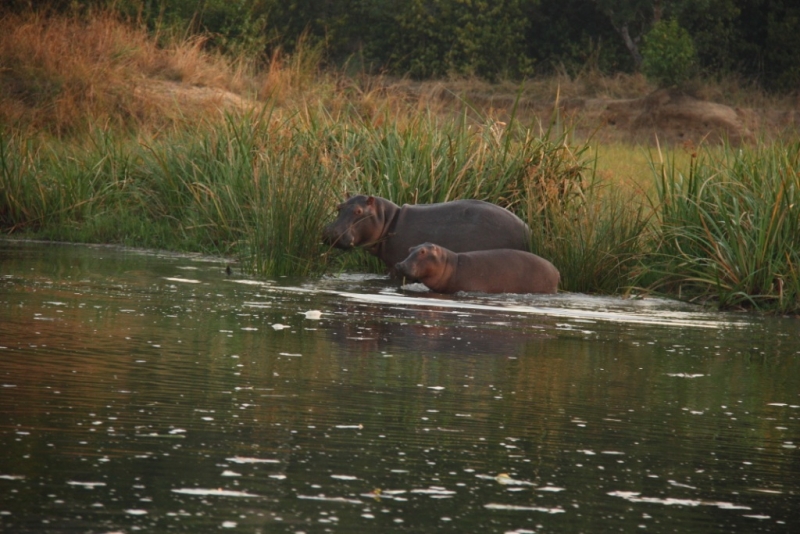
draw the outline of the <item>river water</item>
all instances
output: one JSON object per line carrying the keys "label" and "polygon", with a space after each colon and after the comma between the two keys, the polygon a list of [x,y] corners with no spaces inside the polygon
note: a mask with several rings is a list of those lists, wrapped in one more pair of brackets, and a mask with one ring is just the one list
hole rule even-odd
{"label": "river water", "polygon": [[312,279],[251,280],[213,258],[103,247],[0,241],[0,532],[250,532],[500,532],[798,532],[800,522],[800,320],[717,312],[659,299],[628,300],[580,295],[535,296],[435,295],[376,276],[348,274]]}

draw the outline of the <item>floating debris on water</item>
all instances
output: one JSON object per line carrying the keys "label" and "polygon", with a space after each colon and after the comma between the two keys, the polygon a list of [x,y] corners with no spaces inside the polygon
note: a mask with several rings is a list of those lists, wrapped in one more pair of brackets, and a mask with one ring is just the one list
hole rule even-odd
{"label": "floating debris on water", "polygon": [[316,496],[298,495],[297,496],[299,499],[320,501],[342,503],[353,504],[364,504],[364,502],[360,500],[342,497],[329,497],[322,494]]}
{"label": "floating debris on water", "polygon": [[499,483],[505,485],[528,486],[534,486],[534,484],[528,481],[515,479],[506,473],[502,473],[493,478]]}

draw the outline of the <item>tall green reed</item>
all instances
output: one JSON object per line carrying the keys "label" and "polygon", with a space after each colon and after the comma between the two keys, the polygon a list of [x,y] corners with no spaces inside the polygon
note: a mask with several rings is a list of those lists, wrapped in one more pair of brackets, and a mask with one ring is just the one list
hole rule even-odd
{"label": "tall green reed", "polygon": [[94,219],[103,209],[108,198],[117,192],[118,186],[125,182],[109,178],[109,174],[125,175],[130,164],[125,155],[119,152],[109,136],[99,132],[87,146],[67,147],[61,143],[49,139],[42,142],[36,142],[19,133],[2,132],[0,137],[0,226],[8,233],[20,231],[39,231],[57,236],[63,235]]}
{"label": "tall green reed", "polygon": [[576,292],[592,292],[611,293],[629,290],[635,283],[639,263],[645,252],[644,246],[649,224],[649,216],[633,193],[616,188],[611,184],[604,183],[596,173],[596,159],[589,155],[589,144],[574,144],[569,142],[569,128],[551,126],[537,139],[535,164],[529,166],[524,176],[522,195],[524,213],[532,234],[532,251],[548,259],[559,268],[561,275],[561,289]]}
{"label": "tall green reed", "polygon": [[261,112],[227,117],[225,121],[189,132],[174,132],[156,137],[118,140],[106,132],[96,131],[89,142],[81,146],[58,143],[55,150],[44,142],[21,145],[20,137],[4,137],[0,146],[0,222],[5,232],[36,231],[37,236],[54,239],[115,242],[129,245],[199,251],[239,256],[246,269],[263,275],[307,274],[325,269],[320,233],[332,196],[328,190],[329,174],[317,150],[319,131],[301,128],[272,116],[268,107]]}
{"label": "tall green reed", "polygon": [[797,313],[800,309],[800,143],[749,146],[702,150],[684,176],[668,161],[656,170],[659,220],[656,251],[648,265],[650,287],[696,300],[713,301],[721,307],[752,307]]}
{"label": "tall green reed", "polygon": [[151,156],[142,163],[149,183],[144,189],[152,193],[155,207],[162,216],[174,218],[181,231],[196,236],[219,252],[238,255],[248,269],[262,275],[307,274],[321,271],[325,264],[320,236],[330,198],[328,174],[317,146],[322,132],[314,129],[297,128],[293,122],[273,116],[274,109],[266,107],[259,112],[227,116],[223,124],[217,125],[198,135],[183,138],[181,143],[160,143],[147,149]]}
{"label": "tall green reed", "polygon": [[472,119],[465,113],[460,116],[440,117],[424,113],[417,114],[407,121],[383,120],[377,127],[365,121],[353,132],[349,143],[362,149],[342,151],[351,154],[353,172],[345,183],[368,193],[384,196],[399,204],[443,202],[460,198],[472,198],[491,201],[515,211],[523,211],[527,201],[529,177],[533,171],[542,175],[558,174],[565,183],[576,181],[583,171],[572,156],[565,135],[556,135],[550,129],[536,136],[533,128],[521,126],[513,119],[507,124],[482,115]]}

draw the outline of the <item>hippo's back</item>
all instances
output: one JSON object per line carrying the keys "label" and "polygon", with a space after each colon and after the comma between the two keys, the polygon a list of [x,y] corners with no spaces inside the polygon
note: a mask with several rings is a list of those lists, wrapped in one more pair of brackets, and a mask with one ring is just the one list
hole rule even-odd
{"label": "hippo's back", "polygon": [[434,243],[457,253],[481,250],[504,249],[529,250],[529,230],[526,224],[514,214],[503,208],[487,202],[476,200],[458,200],[444,203],[419,205],[405,205],[401,208],[385,242],[381,256],[388,265],[393,266],[407,257],[409,248],[427,242]]}

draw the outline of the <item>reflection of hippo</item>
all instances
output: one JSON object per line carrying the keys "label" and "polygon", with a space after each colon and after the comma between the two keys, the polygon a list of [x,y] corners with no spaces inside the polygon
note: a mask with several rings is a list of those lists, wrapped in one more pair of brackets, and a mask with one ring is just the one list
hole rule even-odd
{"label": "reflection of hippo", "polygon": [[532,253],[516,250],[504,249],[456,253],[432,243],[426,243],[409,249],[410,254],[403,262],[396,264],[396,269],[399,274],[420,281],[432,290],[441,293],[454,293],[460,291],[469,291],[489,293],[555,293],[559,282],[559,272],[550,262]]}
{"label": "reflection of hippo", "polygon": [[355,195],[338,206],[338,218],[323,229],[323,237],[326,242],[338,248],[347,249],[361,245],[365,246],[369,252],[382,260],[394,275],[394,266],[408,255],[408,249],[427,241],[434,242],[456,252],[462,252],[503,248],[510,249],[527,250],[529,243],[529,230],[526,224],[510,211],[490,203],[477,200],[460,200],[436,204],[399,206],[381,197]]}

